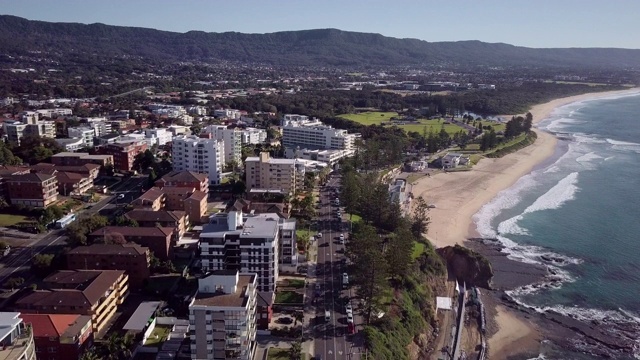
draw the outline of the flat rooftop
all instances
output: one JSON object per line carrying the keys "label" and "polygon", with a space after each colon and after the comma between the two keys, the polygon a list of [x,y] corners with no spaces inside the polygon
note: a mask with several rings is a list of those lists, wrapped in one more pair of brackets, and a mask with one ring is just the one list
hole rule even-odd
{"label": "flat rooftop", "polygon": [[236,291],[230,294],[220,293],[208,293],[198,292],[195,297],[192,305],[197,306],[224,307],[246,307],[247,303],[249,299],[246,293],[249,284],[254,282],[256,276],[255,274],[247,275],[242,274],[238,276],[238,281]]}

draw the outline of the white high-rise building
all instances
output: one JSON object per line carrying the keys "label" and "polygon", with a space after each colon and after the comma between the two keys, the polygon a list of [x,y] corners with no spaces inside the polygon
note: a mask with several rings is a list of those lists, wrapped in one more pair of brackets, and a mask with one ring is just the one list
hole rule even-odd
{"label": "white high-rise building", "polygon": [[70,138],[80,138],[83,140],[84,146],[90,148],[94,146],[94,137],[96,136],[95,131],[93,127],[76,127],[74,128],[69,128],[68,133]]}
{"label": "white high-rise building", "polygon": [[184,171],[184,170],[207,174],[209,178],[210,185],[219,185],[221,180],[221,172],[223,164],[223,160],[224,146],[222,140],[200,138],[193,135],[187,136],[178,136],[173,138],[172,145],[172,152],[173,170]]}
{"label": "white high-rise building", "polygon": [[222,140],[224,143],[224,154],[223,163],[226,164],[232,162],[240,164],[241,160],[242,132],[238,128],[229,129],[225,126],[221,125],[210,125],[205,128],[204,132],[211,134],[212,139]]}
{"label": "white high-rise building", "polygon": [[[330,150],[334,149],[341,150],[352,150],[357,134],[348,134],[346,130],[336,129],[324,124],[316,119],[310,120],[305,116],[288,114],[283,118],[282,125],[283,134],[282,143],[285,148],[296,148]],[[300,120],[294,120],[300,118]]]}
{"label": "white high-rise building", "polygon": [[[291,252],[295,242],[295,222],[288,222],[274,213],[250,214],[244,214],[239,211],[231,211],[226,214],[217,214],[210,217],[209,224],[205,225],[199,237],[203,272],[222,270],[238,270],[242,272],[258,274],[257,283],[258,291],[274,292],[279,275],[279,266],[282,262],[279,256],[282,256],[281,245],[286,245],[287,252],[285,261],[289,264],[297,264],[297,255]],[[286,239],[287,244],[280,244]],[[287,234],[283,235],[286,229]]]}
{"label": "white high-rise building", "polygon": [[247,128],[241,131],[241,140],[242,144],[260,144],[266,142],[267,135],[267,131],[264,129],[251,128]]}
{"label": "white high-rise building", "polygon": [[228,359],[253,360],[256,348],[256,341],[257,323],[256,318],[257,306],[256,273],[240,273],[236,270],[229,271],[216,271],[198,280],[198,291],[189,305],[190,339],[191,359],[197,360],[212,359]]}

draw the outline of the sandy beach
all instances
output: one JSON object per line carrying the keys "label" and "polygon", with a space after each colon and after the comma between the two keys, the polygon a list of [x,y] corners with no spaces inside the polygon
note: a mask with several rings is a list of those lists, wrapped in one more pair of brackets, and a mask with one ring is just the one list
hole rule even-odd
{"label": "sandy beach", "polygon": [[[521,177],[531,172],[533,168],[554,154],[557,142],[555,137],[543,131],[535,129],[538,137],[535,143],[521,150],[498,159],[485,158],[480,160],[472,170],[467,172],[444,173],[422,178],[414,182],[412,190],[414,196],[421,196],[429,203],[437,206],[430,211],[431,222],[427,236],[437,248],[457,244],[463,245],[464,240],[478,236],[471,218],[483,205],[491,200],[501,191],[510,187]],[[489,340],[489,357],[494,358],[503,358],[518,352],[526,343],[529,347],[539,341],[538,332],[530,321],[526,321],[509,309],[498,305],[495,310],[497,315],[495,319],[498,330]],[[626,90],[598,93],[592,93],[558,99],[534,106],[530,111],[533,115],[534,125],[547,118],[555,108],[574,102],[611,96],[629,92],[637,92],[638,88]]]}

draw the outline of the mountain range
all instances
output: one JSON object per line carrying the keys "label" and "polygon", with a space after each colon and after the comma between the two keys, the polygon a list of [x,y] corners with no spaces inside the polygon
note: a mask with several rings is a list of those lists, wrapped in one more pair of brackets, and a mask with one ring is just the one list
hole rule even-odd
{"label": "mountain range", "polygon": [[594,48],[554,48],[542,49],[522,47],[501,43],[488,43],[477,41],[431,42],[414,39],[399,39],[371,33],[348,32],[335,29],[323,29],[279,32],[263,34],[247,34],[234,32],[212,33],[197,31],[178,33],[145,28],[113,26],[101,24],[58,23],[29,20],[9,15],[0,15],[0,53],[8,55],[26,55],[38,51],[54,55],[64,56],[81,54],[106,58],[113,57],[130,57],[159,61],[188,61],[248,63],[293,66],[405,66],[438,65],[532,67],[640,69],[640,49]]}

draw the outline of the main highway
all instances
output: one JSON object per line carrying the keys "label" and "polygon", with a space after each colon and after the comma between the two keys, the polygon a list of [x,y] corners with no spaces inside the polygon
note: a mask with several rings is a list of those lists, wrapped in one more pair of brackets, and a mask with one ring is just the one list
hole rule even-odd
{"label": "main highway", "polygon": [[[343,228],[342,216],[335,214],[341,207],[333,205],[333,201],[338,197],[340,182],[339,175],[331,175],[326,185],[321,188],[319,200],[321,205],[318,211],[318,218],[319,226],[322,236],[317,239],[318,250],[316,272],[315,270],[316,282],[320,286],[315,298],[316,315],[314,321],[314,358],[319,359],[360,359],[359,353],[353,350],[353,341],[356,336],[349,334],[345,305],[349,300],[355,309],[355,303],[351,300],[352,296],[350,286],[343,286],[343,273],[347,272],[346,266],[345,245],[340,242],[340,233],[346,237],[345,243],[348,244],[348,234]],[[330,316],[328,320],[325,319],[325,311],[329,312]]]}

